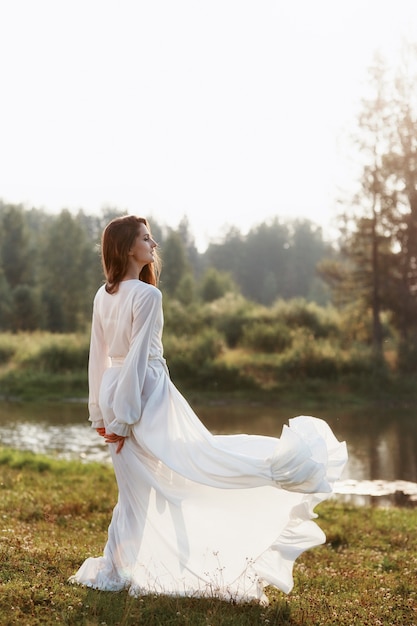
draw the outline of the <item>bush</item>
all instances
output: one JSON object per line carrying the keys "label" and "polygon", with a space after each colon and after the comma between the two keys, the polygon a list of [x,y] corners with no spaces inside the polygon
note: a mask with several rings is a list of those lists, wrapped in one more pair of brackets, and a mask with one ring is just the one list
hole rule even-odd
{"label": "bush", "polygon": [[204,390],[231,391],[238,389],[245,389],[246,391],[258,388],[258,385],[250,378],[236,365],[220,362],[217,359],[211,366],[210,371],[207,371],[207,377],[204,379],[205,372],[203,370],[201,380],[204,384]]}
{"label": "bush", "polygon": [[12,359],[15,354],[17,350],[16,343],[10,335],[4,334],[0,336],[0,365],[9,363],[8,362]]}
{"label": "bush", "polygon": [[202,300],[207,303],[223,298],[228,292],[236,292],[237,288],[229,272],[222,272],[210,266],[206,271],[201,280],[200,292]]}
{"label": "bush", "polygon": [[39,371],[45,371],[53,373],[64,373],[73,370],[87,369],[89,346],[89,342],[87,338],[83,336],[71,335],[45,335],[32,350],[21,357],[21,365],[26,368],[35,369]]}
{"label": "bush", "polygon": [[233,348],[237,346],[241,340],[243,334],[243,330],[248,320],[251,317],[254,306],[239,294],[228,293],[227,295],[220,299],[206,305],[204,309],[204,319],[206,323],[219,331],[224,337],[228,347]]}
{"label": "bush", "polygon": [[169,335],[164,339],[165,349],[165,353],[170,371],[176,376],[181,377],[192,375],[198,377],[198,372],[201,368],[206,367],[220,355],[224,348],[224,341],[222,336],[214,329],[208,328],[200,334],[192,337]]}
{"label": "bush", "polygon": [[87,370],[73,370],[62,373],[54,373],[43,371],[26,369],[20,370],[12,369],[1,376],[0,384],[1,388],[1,395],[7,398],[19,398],[26,401],[45,399],[81,398],[85,399],[88,394]]}
{"label": "bush", "polygon": [[201,308],[194,304],[190,305],[184,305],[178,300],[164,295],[164,330],[166,335],[174,334],[178,336],[187,335],[192,335],[200,331],[204,326]]}
{"label": "bush", "polygon": [[306,328],[317,338],[323,338],[338,334],[338,314],[333,308],[320,306],[316,303],[297,298],[288,301],[280,300],[275,303],[272,309],[274,316],[283,323],[291,328]]}
{"label": "bush", "polygon": [[381,366],[381,362],[376,362],[371,348],[361,345],[353,346],[348,350],[344,350],[336,343],[327,339],[316,339],[304,329],[299,329],[294,336],[293,346],[281,356],[282,375],[291,379],[298,378],[325,379],[334,380],[343,378],[364,379],[368,381],[377,377],[381,378],[386,372]]}
{"label": "bush", "polygon": [[292,379],[303,378],[317,378],[336,379],[338,375],[341,358],[341,351],[327,340],[318,340],[310,333],[304,329],[300,329],[294,336],[292,347],[281,356],[281,366],[282,376]]}
{"label": "bush", "polygon": [[288,348],[292,342],[291,330],[283,322],[263,322],[255,321],[254,323],[248,324],[244,327],[242,340],[241,341],[242,345],[256,352],[267,352],[265,353],[281,352]]}
{"label": "bush", "polygon": [[399,373],[417,373],[417,343],[414,337],[414,341],[407,342],[402,341],[398,347],[397,366]]}

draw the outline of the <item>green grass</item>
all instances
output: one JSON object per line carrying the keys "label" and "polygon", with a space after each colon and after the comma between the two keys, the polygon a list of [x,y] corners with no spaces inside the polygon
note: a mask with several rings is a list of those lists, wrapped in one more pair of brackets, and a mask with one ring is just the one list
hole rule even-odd
{"label": "green grass", "polygon": [[302,555],[296,562],[294,589],[289,596],[269,588],[270,607],[265,608],[255,604],[233,605],[221,601],[172,598],[151,595],[135,599],[128,596],[126,592],[114,593],[99,592],[68,584],[67,580],[87,556],[101,554],[106,538],[108,524],[117,493],[111,467],[64,461],[0,448],[0,624],[27,626],[58,624],[89,626],[101,625],[252,626],[256,625],[333,626],[395,625],[410,626],[417,624],[417,509],[393,509],[359,508],[328,502],[318,508],[319,522],[327,535],[327,543]]}

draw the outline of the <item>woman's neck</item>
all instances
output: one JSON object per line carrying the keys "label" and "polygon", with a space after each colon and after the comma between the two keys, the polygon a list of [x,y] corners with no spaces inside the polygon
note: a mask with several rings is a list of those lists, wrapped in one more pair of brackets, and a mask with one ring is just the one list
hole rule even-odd
{"label": "woman's neck", "polygon": [[128,273],[123,277],[122,281],[123,283],[123,281],[139,279],[139,276],[135,274]]}
{"label": "woman's neck", "polygon": [[129,264],[126,272],[122,280],[124,281],[127,280],[139,279],[140,272],[142,271],[143,267],[139,267],[136,263],[131,260]]}

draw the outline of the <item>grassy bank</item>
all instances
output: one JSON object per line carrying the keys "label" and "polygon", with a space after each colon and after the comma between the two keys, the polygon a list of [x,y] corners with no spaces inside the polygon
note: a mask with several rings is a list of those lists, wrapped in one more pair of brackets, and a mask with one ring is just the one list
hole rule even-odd
{"label": "grassy bank", "polygon": [[[220,354],[212,355],[213,336],[203,336],[192,341],[175,344],[168,338],[167,358],[173,381],[194,404],[222,399],[228,402],[279,402],[280,406],[293,406],[295,399],[298,406],[301,397],[306,409],[346,405],[381,404],[385,406],[400,406],[414,405],[417,401],[417,392],[414,373],[398,376],[394,369],[371,370],[365,356],[361,367],[356,361],[356,366],[348,371],[336,372],[327,355],[300,351],[291,363],[282,361],[283,354],[259,353],[255,354],[248,349],[224,349]],[[65,400],[71,398],[85,399],[87,395],[87,367],[89,343],[88,334],[69,334],[63,335],[41,332],[12,334],[0,332],[0,399],[16,399],[26,401]]]}
{"label": "grassy bank", "polygon": [[69,462],[3,449],[0,453],[0,624],[27,626],[56,623],[70,625],[132,625],[223,626],[230,625],[253,626],[258,624],[298,626],[333,625],[337,626],[392,625],[411,626],[417,623],[417,510],[355,508],[329,502],[318,507],[320,524],[327,534],[327,544],[300,556],[295,567],[295,588],[289,596],[270,589],[270,606],[266,608],[251,604],[236,606],[213,600],[176,599],[151,596],[135,599],[124,593],[104,593],[69,585],[66,581],[87,555],[100,555],[106,538],[107,528],[116,496],[116,487],[111,469],[100,465]]}
{"label": "grassy bank", "polygon": [[82,398],[87,395],[87,367],[89,344],[88,336],[81,334],[55,334],[39,331],[31,333],[0,333],[0,397],[20,400]]}

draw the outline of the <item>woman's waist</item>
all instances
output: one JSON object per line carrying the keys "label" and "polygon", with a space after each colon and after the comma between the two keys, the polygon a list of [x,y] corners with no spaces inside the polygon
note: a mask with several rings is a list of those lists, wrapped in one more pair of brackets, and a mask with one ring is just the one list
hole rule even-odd
{"label": "woman's waist", "polygon": [[[110,357],[111,367],[121,367],[124,363],[127,357],[123,356],[116,356],[114,357]],[[152,362],[156,362],[158,361],[165,365],[166,361],[162,354],[150,354],[148,357],[148,361]]]}

